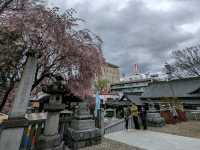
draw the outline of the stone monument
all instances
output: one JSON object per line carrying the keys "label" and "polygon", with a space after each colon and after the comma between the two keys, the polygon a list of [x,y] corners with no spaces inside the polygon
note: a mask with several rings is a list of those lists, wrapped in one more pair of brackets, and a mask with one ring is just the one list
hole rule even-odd
{"label": "stone monument", "polygon": [[154,103],[150,104],[149,111],[147,113],[147,120],[148,126],[159,127],[161,127],[165,125],[165,121],[163,117],[161,117],[160,113],[156,111],[154,104],[152,104]]}
{"label": "stone monument", "polygon": [[74,150],[84,147],[94,145],[101,143],[101,130],[97,128],[95,128],[95,120],[92,120],[92,117],[87,109],[87,103],[85,102],[81,102],[75,113],[74,118],[71,123],[71,127],[67,129],[65,137],[65,143],[72,149],[76,149]]}
{"label": "stone monument", "polygon": [[34,51],[29,51],[27,54],[27,61],[20,81],[17,89],[15,98],[14,99],[14,103],[10,114],[8,120],[4,121],[2,124],[3,128],[2,132],[0,136],[0,150],[19,150],[24,130],[25,129],[23,128],[28,126],[28,122],[25,118],[25,114],[27,109],[28,104],[31,90],[33,83],[35,73],[37,64],[37,59],[36,55]]}
{"label": "stone monument", "polygon": [[46,123],[43,135],[39,137],[38,144],[36,145],[37,149],[38,150],[63,150],[64,148],[64,143],[62,140],[62,136],[58,133],[59,123],[59,119],[60,111],[64,110],[66,105],[62,104],[62,98],[65,91],[65,88],[61,81],[59,81],[57,80],[48,85],[47,85],[43,88],[43,92],[50,94],[50,96],[49,103],[44,106],[44,109],[48,112],[47,117]]}

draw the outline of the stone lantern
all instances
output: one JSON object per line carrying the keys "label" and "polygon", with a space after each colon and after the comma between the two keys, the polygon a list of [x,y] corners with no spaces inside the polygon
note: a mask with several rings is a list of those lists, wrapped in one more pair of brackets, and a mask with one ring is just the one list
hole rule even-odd
{"label": "stone lantern", "polygon": [[60,111],[64,110],[66,105],[62,104],[62,99],[63,95],[65,92],[65,87],[62,81],[57,79],[58,80],[54,81],[50,84],[43,87],[43,92],[44,92],[50,95],[49,102],[49,103],[44,106],[44,110],[48,113],[44,131],[44,134],[41,136],[40,137],[38,142],[37,149],[42,150],[63,150],[64,146],[64,144],[61,137],[63,137],[58,133],[59,123],[59,119]]}
{"label": "stone lantern", "polygon": [[87,108],[87,104],[88,105],[85,101],[81,102],[80,102],[78,107],[77,109],[74,113],[74,118],[72,119],[71,126],[68,128],[67,129],[65,137],[65,142],[71,149],[76,150],[85,147],[98,144],[101,143],[102,133],[101,135],[101,130],[95,127],[95,122],[89,112]]}
{"label": "stone lantern", "polygon": [[164,126],[165,125],[165,121],[163,117],[162,118],[160,114],[155,108],[155,107],[154,103],[150,103],[149,110],[147,113],[147,121],[149,126],[160,127]]}

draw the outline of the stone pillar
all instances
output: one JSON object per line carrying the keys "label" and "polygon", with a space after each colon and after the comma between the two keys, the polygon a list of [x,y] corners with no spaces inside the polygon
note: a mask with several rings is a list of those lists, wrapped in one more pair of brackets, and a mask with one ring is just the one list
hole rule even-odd
{"label": "stone pillar", "polygon": [[58,133],[59,121],[59,113],[55,112],[57,113],[53,112],[48,112],[47,121],[46,119],[46,124],[44,132],[44,135],[54,135]]}
{"label": "stone pillar", "polygon": [[43,91],[51,95],[50,96],[49,104],[45,105],[44,108],[48,113],[44,131],[44,135],[40,136],[39,139],[37,147],[37,150],[63,150],[64,146],[64,144],[62,141],[62,136],[58,133],[59,123],[59,119],[60,111],[64,110],[66,105],[62,104],[62,96],[64,93],[64,86],[59,82],[53,82],[53,83],[47,86]]}
{"label": "stone pillar", "polygon": [[37,59],[34,52],[29,52],[27,62],[24,69],[21,80],[20,79],[19,85],[17,89],[16,94],[11,112],[9,115],[9,119],[2,124],[4,128],[0,136],[0,150],[19,150],[24,129],[28,124],[27,120],[25,119],[25,115],[27,108],[29,100],[31,89],[33,82],[37,64]]}

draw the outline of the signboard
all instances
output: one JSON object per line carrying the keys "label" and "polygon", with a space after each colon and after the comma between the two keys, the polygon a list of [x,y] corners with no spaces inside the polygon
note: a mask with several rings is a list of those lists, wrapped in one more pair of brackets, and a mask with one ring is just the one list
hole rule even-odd
{"label": "signboard", "polygon": [[32,102],[32,107],[35,108],[39,108],[40,104],[39,102]]}

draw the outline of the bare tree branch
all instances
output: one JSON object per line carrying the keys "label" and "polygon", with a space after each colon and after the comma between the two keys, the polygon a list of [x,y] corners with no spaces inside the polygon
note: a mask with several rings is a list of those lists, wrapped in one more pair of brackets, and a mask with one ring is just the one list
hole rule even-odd
{"label": "bare tree branch", "polygon": [[[172,56],[174,60],[173,63],[170,64],[170,67],[173,68],[172,71],[173,76],[179,78],[195,76],[200,76],[200,46],[194,46],[181,50],[177,50],[172,52]],[[165,69],[169,71],[169,69],[167,68]]]}
{"label": "bare tree branch", "polygon": [[0,4],[0,14],[2,14],[7,7],[8,9],[8,6],[15,0],[2,0]]}

